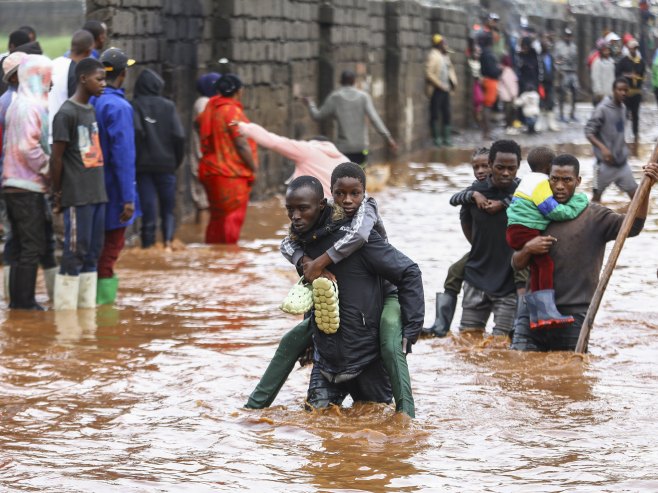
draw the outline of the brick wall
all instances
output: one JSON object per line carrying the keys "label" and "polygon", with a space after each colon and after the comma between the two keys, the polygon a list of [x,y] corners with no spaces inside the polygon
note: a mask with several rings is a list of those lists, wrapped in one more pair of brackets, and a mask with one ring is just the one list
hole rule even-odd
{"label": "brick wall", "polygon": [[[126,83],[129,90],[142,66],[160,71],[167,83],[166,95],[174,99],[188,129],[191,125],[191,108],[196,97],[195,82],[198,76],[210,70],[220,71],[218,58],[225,57],[231,61],[225,69],[238,73],[246,84],[244,104],[249,117],[275,133],[295,138],[309,138],[322,132],[333,138],[335,130],[330,122],[319,124],[310,120],[301,96],[310,96],[319,103],[337,86],[340,72],[348,67],[358,74],[357,85],[371,93],[376,108],[405,153],[429,144],[427,100],[424,94],[423,63],[430,47],[431,33],[442,33],[455,53],[451,55],[460,83],[453,98],[453,125],[461,128],[470,122],[470,81],[464,54],[469,28],[474,19],[473,10],[458,4],[446,8],[442,2],[434,6],[412,0],[387,1],[369,0],[87,0],[87,16],[108,22],[111,44],[125,50],[139,62]],[[618,32],[633,31],[633,11],[575,11],[569,19],[576,22],[577,41],[582,53],[589,52],[604,21]],[[283,190],[283,182],[290,174],[292,165],[273,153],[261,151],[261,168],[253,195],[256,199]],[[548,2],[530,12],[531,21],[539,27],[559,29],[567,20],[566,7]],[[371,128],[371,154],[373,162],[388,159],[385,141]],[[181,194],[184,214],[189,208],[186,172],[181,170]],[[588,77],[581,67],[581,80],[586,88]]]}

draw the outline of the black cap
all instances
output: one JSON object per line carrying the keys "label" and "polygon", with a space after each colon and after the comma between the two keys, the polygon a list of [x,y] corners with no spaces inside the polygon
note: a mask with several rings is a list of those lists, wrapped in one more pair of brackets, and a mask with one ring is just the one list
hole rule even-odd
{"label": "black cap", "polygon": [[106,72],[121,72],[126,68],[134,64],[136,60],[129,59],[127,55],[117,48],[112,47],[103,52],[100,57],[100,61],[105,68]]}

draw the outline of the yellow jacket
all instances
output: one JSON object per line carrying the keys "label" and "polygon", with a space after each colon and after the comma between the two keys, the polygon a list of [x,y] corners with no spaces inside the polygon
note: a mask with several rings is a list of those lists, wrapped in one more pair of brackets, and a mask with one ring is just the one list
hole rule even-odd
{"label": "yellow jacket", "polygon": [[[443,53],[437,48],[432,48],[427,58],[425,65],[426,91],[426,96],[431,97],[436,87],[444,91],[449,92],[457,86],[457,76],[451,61],[448,55]],[[451,86],[446,87],[441,83],[440,76],[444,64],[448,63],[448,75]]]}

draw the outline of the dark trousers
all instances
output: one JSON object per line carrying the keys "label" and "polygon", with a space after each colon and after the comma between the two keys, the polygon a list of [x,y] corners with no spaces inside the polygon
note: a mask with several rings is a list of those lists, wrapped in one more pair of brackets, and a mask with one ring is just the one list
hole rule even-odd
{"label": "dark trousers", "polygon": [[[39,258],[39,263],[43,269],[49,269],[57,266],[56,257],[55,259],[56,242],[54,234],[52,210],[47,196],[43,195],[43,203],[45,218],[45,253]],[[16,264],[18,260],[19,250],[12,234],[12,227],[8,217],[3,218],[5,244],[3,254],[3,261],[4,265],[9,265]],[[4,195],[0,200],[5,205]]]}
{"label": "dark trousers", "polygon": [[555,97],[555,90],[554,86],[552,82],[543,82],[544,92],[544,98],[541,102],[541,109],[545,111],[553,111],[554,107]]}
{"label": "dark trousers", "polygon": [[106,230],[104,236],[104,243],[98,262],[98,279],[114,277],[114,267],[118,259],[120,253],[124,247],[125,243],[125,235],[126,227],[110,230]]}
{"label": "dark trousers", "polygon": [[[534,291],[553,289],[553,281],[554,263],[549,254],[544,254],[540,255],[533,255],[530,265],[530,278],[531,290]],[[514,224],[507,227],[506,237],[508,245],[515,250],[520,250],[527,242],[541,234],[541,231],[523,226],[518,224]]]}
{"label": "dark trousers", "polygon": [[91,204],[73,207],[69,207],[64,210],[64,224],[65,228],[64,241],[64,247],[60,269],[61,274],[72,276],[76,276],[83,272],[96,272],[97,264],[104,241],[105,217],[105,203],[100,204]]}
{"label": "dark trousers", "polygon": [[392,403],[392,393],[390,381],[380,359],[377,359],[366,367],[357,377],[342,383],[331,383],[320,371],[318,367],[314,365],[311,375],[307,397],[307,404],[314,408],[325,408],[331,404],[340,405],[349,393],[354,401]]}
{"label": "dark trousers", "polygon": [[158,218],[158,209],[160,213],[162,235],[164,243],[169,243],[173,238],[175,223],[174,213],[176,189],[176,175],[172,173],[137,173],[137,182],[139,197],[142,209],[142,222],[141,235],[142,247],[146,248],[155,244]]}
{"label": "dark trousers", "polygon": [[522,351],[574,351],[577,343],[582,325],[586,314],[586,310],[581,310],[575,311],[567,306],[557,306],[558,312],[566,316],[569,315],[574,316],[575,322],[564,328],[550,328],[535,330],[531,330],[529,324],[529,316],[527,305],[523,302],[520,304],[514,326],[514,332],[511,349]]}
{"label": "dark trousers", "polygon": [[642,94],[637,94],[632,96],[627,96],[624,102],[631,116],[632,126],[633,133],[636,138],[639,134],[639,116],[640,106],[642,99]]}
{"label": "dark trousers", "polygon": [[430,129],[432,129],[433,122],[438,124],[440,118],[444,126],[451,125],[450,93],[437,88],[435,88],[430,101]]}
{"label": "dark trousers", "polygon": [[9,254],[10,265],[31,266],[38,266],[40,258],[46,253],[46,216],[44,208],[44,193],[25,191],[13,193],[4,193],[7,210],[7,214],[11,225],[12,235],[12,241]]}
{"label": "dark trousers", "polygon": [[364,151],[356,153],[343,153],[348,158],[350,162],[360,165],[363,169],[367,163],[368,155],[368,151],[364,150]]}

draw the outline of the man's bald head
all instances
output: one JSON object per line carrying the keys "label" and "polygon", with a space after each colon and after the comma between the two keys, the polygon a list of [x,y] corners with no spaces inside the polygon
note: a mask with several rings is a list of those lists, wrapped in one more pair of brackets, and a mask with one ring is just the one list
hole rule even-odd
{"label": "man's bald head", "polygon": [[71,41],[71,55],[76,57],[80,57],[84,58],[90,55],[94,45],[94,40],[93,36],[89,31],[83,30],[77,30],[73,35]]}

